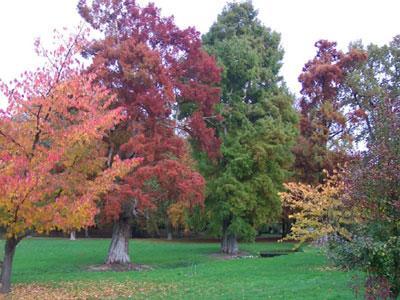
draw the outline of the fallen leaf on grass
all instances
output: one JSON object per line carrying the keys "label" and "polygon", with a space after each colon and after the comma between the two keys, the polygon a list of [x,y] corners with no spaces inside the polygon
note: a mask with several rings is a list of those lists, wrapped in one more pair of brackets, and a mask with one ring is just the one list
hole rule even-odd
{"label": "fallen leaf on grass", "polygon": [[84,282],[67,282],[54,285],[50,284],[16,284],[13,288],[11,293],[3,299],[42,300],[61,300],[94,299],[108,299],[127,298],[134,297],[135,299],[140,298],[144,298],[148,295],[169,291],[175,289],[175,287],[170,285],[129,281],[118,282],[112,281],[86,281]]}

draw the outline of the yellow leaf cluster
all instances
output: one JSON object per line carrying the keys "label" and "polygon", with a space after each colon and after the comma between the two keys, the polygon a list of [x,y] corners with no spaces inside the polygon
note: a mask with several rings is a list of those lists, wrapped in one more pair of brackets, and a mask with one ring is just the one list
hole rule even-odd
{"label": "yellow leaf cluster", "polygon": [[184,204],[180,202],[178,202],[170,205],[167,212],[169,220],[174,228],[178,228],[180,225],[184,226],[186,225],[186,221],[185,216],[186,208]]}
{"label": "yellow leaf cluster", "polygon": [[289,218],[294,222],[290,233],[284,240],[296,240],[302,243],[310,241],[314,241],[331,234],[337,234],[346,238],[351,238],[345,226],[353,221],[355,217],[355,212],[343,207],[342,197],[345,191],[345,186],[340,174],[336,172],[332,176],[328,176],[324,183],[314,186],[292,182],[285,184],[286,192],[279,193],[283,204],[291,213]]}

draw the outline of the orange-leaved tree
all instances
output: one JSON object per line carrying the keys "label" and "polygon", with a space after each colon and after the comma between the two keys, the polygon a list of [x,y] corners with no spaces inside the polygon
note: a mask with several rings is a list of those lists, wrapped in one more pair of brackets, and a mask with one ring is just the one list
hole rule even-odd
{"label": "orange-leaved tree", "polygon": [[299,78],[301,85],[301,97],[298,102],[300,117],[298,142],[293,149],[296,158],[294,166],[296,179],[309,184],[319,184],[323,178],[323,169],[332,172],[338,164],[350,159],[348,151],[354,137],[354,121],[354,111],[349,111],[348,104],[343,98],[343,93],[346,88],[345,84],[346,76],[356,67],[367,59],[367,55],[364,51],[354,48],[346,53],[336,49],[337,43],[325,40],[320,40],[314,44],[318,50],[314,58],[305,64]]}
{"label": "orange-leaved tree", "polygon": [[10,280],[13,257],[18,243],[24,237],[33,232],[45,233],[54,230],[70,230],[92,225],[97,211],[96,200],[108,191],[118,188],[114,182],[132,169],[138,160],[120,160],[116,157],[112,168],[107,168],[105,153],[107,149],[104,140],[109,133],[124,117],[123,110],[110,108],[115,98],[104,88],[94,82],[95,74],[79,71],[83,68],[76,59],[76,55],[80,50],[84,41],[83,35],[79,33],[65,41],[53,51],[44,50],[37,44],[38,52],[48,59],[48,65],[34,72],[25,72],[20,81],[15,81],[9,85],[1,84],[3,94],[7,97],[9,104],[6,111],[0,111],[0,224],[5,230],[5,251],[1,277],[1,293],[10,292]]}

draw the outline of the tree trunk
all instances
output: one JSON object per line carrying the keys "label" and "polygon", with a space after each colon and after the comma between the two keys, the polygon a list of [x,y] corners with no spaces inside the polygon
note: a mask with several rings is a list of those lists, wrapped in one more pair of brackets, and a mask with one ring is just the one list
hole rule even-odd
{"label": "tree trunk", "polygon": [[231,255],[235,255],[237,254],[239,249],[238,246],[237,238],[235,234],[229,234],[225,233],[222,240],[221,245],[221,252],[227,254]]}
{"label": "tree trunk", "polygon": [[6,240],[4,254],[4,259],[2,264],[1,277],[1,284],[0,293],[5,294],[5,293],[9,293],[11,290],[11,275],[13,259],[16,248],[17,245],[20,240],[20,239],[11,238]]}
{"label": "tree trunk", "polygon": [[74,241],[75,239],[76,241],[76,231],[74,230],[75,231],[71,231],[70,234],[70,240]]}
{"label": "tree trunk", "polygon": [[228,233],[228,228],[230,224],[230,221],[225,220],[223,223],[223,234],[221,244],[221,252],[225,254],[234,255],[238,254],[239,249],[236,234],[232,233]]}
{"label": "tree trunk", "polygon": [[172,234],[172,232],[168,230],[167,235],[167,240],[172,240],[173,239]]}
{"label": "tree trunk", "polygon": [[89,231],[87,227],[86,226],[84,230],[85,232],[85,238],[89,238],[90,236],[89,235]]}
{"label": "tree trunk", "polygon": [[281,238],[284,238],[286,235],[286,228],[285,224],[286,226],[285,221],[285,220],[283,217],[282,222],[282,229]]}
{"label": "tree trunk", "polygon": [[108,253],[108,256],[106,260],[107,264],[130,264],[129,251],[129,240],[131,236],[131,224],[129,218],[122,218],[114,223],[112,238]]}
{"label": "tree trunk", "polygon": [[167,240],[169,240],[169,241],[173,239],[172,232],[172,227],[170,223],[168,221],[166,225],[167,236]]}
{"label": "tree trunk", "polygon": [[282,219],[282,232],[281,237],[284,238],[289,234],[291,229],[291,225],[290,220],[284,217]]}

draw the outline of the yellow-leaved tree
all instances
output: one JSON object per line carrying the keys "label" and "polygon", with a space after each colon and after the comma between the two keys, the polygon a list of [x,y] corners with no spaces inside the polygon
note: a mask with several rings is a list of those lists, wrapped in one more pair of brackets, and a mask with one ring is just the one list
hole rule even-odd
{"label": "yellow-leaved tree", "polygon": [[332,175],[326,173],[327,177],[323,183],[313,186],[301,183],[290,182],[285,184],[286,192],[280,193],[283,206],[291,211],[289,218],[294,222],[291,229],[291,233],[283,240],[295,240],[299,241],[299,246],[305,242],[314,241],[332,234],[336,234],[346,239],[351,239],[350,235],[346,229],[346,225],[354,221],[356,216],[355,211],[349,210],[348,208],[344,209],[342,198],[344,194],[344,185],[342,173],[334,171]]}

